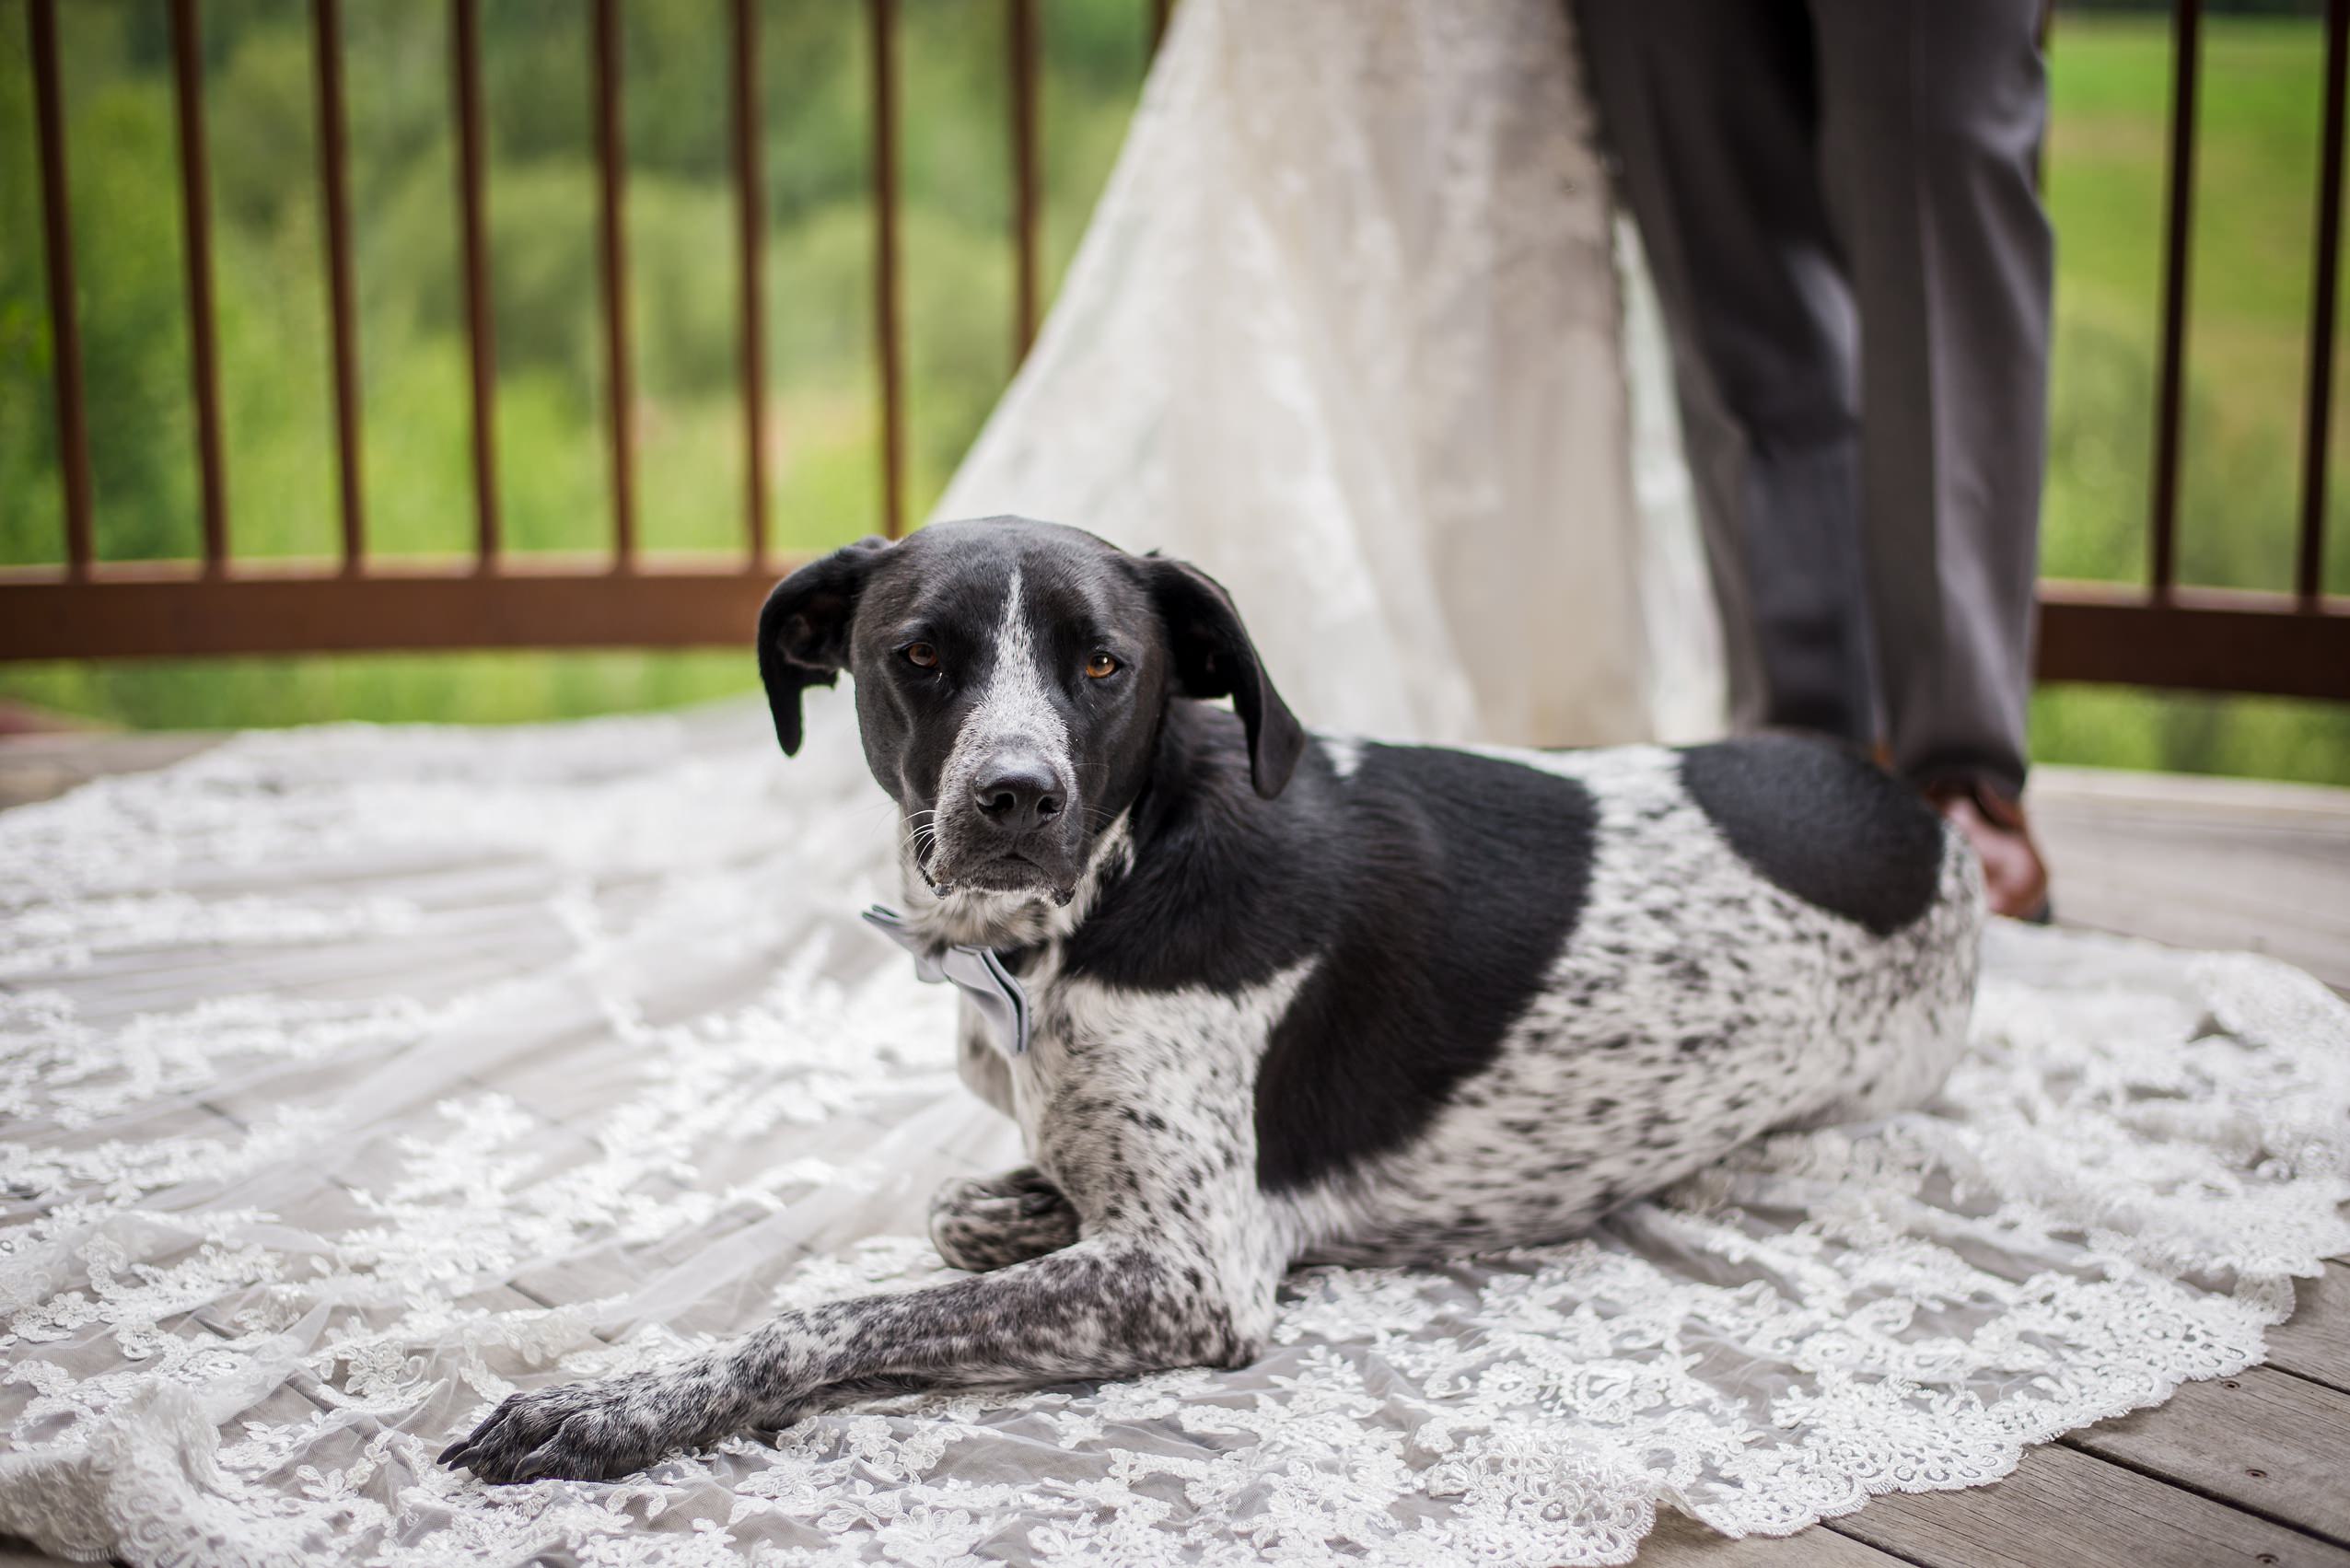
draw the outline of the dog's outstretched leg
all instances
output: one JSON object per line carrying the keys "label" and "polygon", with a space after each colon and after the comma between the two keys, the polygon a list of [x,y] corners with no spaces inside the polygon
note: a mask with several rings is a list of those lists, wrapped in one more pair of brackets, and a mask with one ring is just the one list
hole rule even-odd
{"label": "dog's outstretched leg", "polygon": [[1126,1376],[1186,1365],[1237,1365],[1255,1357],[1270,1328],[1280,1260],[1270,1255],[1244,1260],[1201,1231],[1162,1227],[1155,1235],[1098,1235],[1030,1261],[921,1291],[833,1303],[787,1314],[739,1341],[670,1370],[511,1396],[441,1458],[496,1483],[551,1478],[607,1479],[640,1469],[677,1447],[701,1445],[742,1429],[784,1426],[821,1407],[875,1395],[937,1388]]}
{"label": "dog's outstretched leg", "polygon": [[1066,1248],[1077,1240],[1080,1227],[1076,1211],[1057,1187],[1033,1167],[1025,1166],[993,1179],[949,1180],[932,1199],[929,1234],[942,1259],[951,1267],[976,1272],[995,1270]]}

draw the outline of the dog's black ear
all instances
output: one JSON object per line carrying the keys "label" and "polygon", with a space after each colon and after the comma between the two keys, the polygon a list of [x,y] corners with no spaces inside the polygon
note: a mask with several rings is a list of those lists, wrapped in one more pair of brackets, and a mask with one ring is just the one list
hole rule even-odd
{"label": "dog's black ear", "polygon": [[1199,699],[1229,696],[1244,726],[1250,751],[1252,784],[1261,797],[1274,798],[1286,787],[1304,750],[1305,733],[1274,686],[1228,594],[1216,580],[1186,563],[1152,555],[1143,560],[1147,580],[1170,640],[1179,691]]}
{"label": "dog's black ear", "polygon": [[779,583],[766,598],[758,623],[758,661],[779,741],[786,755],[796,755],[803,738],[800,694],[809,685],[832,686],[848,662],[849,633],[856,602],[871,566],[892,546],[878,536],[867,538],[804,566]]}

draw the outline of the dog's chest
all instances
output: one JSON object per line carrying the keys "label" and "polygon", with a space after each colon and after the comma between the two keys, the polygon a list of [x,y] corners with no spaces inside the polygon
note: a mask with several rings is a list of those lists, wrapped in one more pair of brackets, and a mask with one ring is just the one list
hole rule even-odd
{"label": "dog's chest", "polygon": [[1258,985],[1226,993],[1203,988],[1146,992],[1111,986],[1063,973],[1057,952],[1049,950],[1031,965],[1027,978],[1033,1022],[1030,1049],[1017,1057],[995,1056],[1010,1114],[1016,1119],[1031,1158],[1059,1183],[1083,1213],[1151,1183],[1133,1179],[1137,1167],[1190,1168],[1244,1175],[1253,1187],[1255,1146],[1251,1111],[1255,1063],[1273,1024],[1286,1007],[1311,964],[1299,964]]}

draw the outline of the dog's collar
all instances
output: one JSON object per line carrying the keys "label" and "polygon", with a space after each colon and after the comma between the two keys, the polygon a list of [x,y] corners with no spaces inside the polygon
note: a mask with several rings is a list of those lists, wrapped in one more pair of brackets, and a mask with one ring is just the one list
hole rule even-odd
{"label": "dog's collar", "polygon": [[994,950],[983,947],[938,944],[912,929],[902,914],[876,903],[861,917],[912,955],[919,980],[929,983],[952,982],[977,1007],[998,1050],[1010,1058],[1025,1053],[1030,1044],[1030,1005],[1018,980],[1006,970]]}

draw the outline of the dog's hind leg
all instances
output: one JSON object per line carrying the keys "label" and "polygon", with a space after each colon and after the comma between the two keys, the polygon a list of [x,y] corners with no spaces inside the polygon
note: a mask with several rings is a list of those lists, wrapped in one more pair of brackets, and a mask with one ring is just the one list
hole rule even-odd
{"label": "dog's hind leg", "polygon": [[1077,1213],[1056,1186],[1033,1167],[1022,1167],[1001,1176],[982,1179],[959,1179],[945,1183],[932,1200],[929,1221],[931,1237],[942,1259],[951,1267],[977,1272],[995,1270],[1066,1248],[1079,1238]]}

